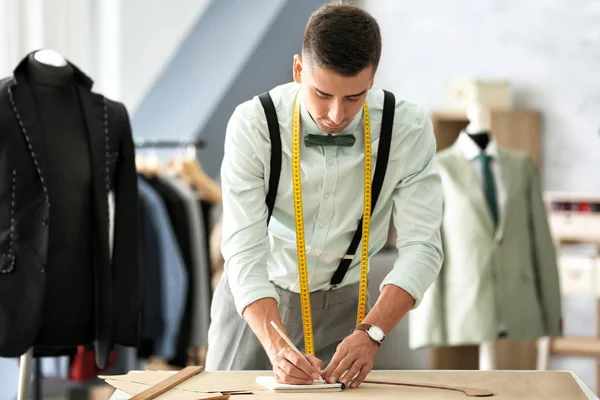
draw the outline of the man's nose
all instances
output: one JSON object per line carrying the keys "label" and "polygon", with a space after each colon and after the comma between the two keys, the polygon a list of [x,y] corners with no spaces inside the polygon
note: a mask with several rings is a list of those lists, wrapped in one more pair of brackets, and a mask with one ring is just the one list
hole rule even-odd
{"label": "man's nose", "polygon": [[328,114],[328,116],[330,120],[333,124],[339,125],[344,119],[345,115],[343,106],[342,102],[338,100],[334,100]]}

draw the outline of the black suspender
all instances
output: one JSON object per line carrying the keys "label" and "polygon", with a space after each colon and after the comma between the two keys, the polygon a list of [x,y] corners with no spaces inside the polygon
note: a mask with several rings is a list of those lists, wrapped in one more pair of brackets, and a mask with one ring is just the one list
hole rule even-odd
{"label": "black suspender", "polygon": [[259,97],[266,115],[270,138],[271,146],[270,176],[269,181],[269,189],[266,198],[266,202],[268,209],[268,214],[267,225],[269,223],[274,207],[279,181],[281,169],[282,158],[281,139],[278,120],[275,107],[271,98],[268,92],[267,92],[260,95]]}
{"label": "black suspender", "polygon": [[[266,198],[266,202],[268,209],[268,225],[273,211],[281,169],[282,157],[280,130],[275,108],[268,92],[260,94],[259,98],[265,111],[271,142],[271,154],[269,188]],[[395,98],[392,93],[384,90],[384,103],[377,162],[372,183],[372,197],[371,214],[373,212],[382,188],[388,163],[395,109]],[[347,250],[330,282],[333,287],[341,283],[354,257],[361,240],[363,218],[361,217],[358,227]]]}
{"label": "black suspender", "polygon": [[[384,91],[385,96],[383,113],[378,150],[378,156],[372,184],[372,198],[371,212],[372,214],[381,191],[387,167],[389,155],[393,124],[395,107],[395,100],[394,95],[390,92]],[[330,282],[333,287],[341,283],[354,257],[359,244],[361,240],[362,232],[363,218],[361,217],[358,227],[345,255],[342,259]]]}

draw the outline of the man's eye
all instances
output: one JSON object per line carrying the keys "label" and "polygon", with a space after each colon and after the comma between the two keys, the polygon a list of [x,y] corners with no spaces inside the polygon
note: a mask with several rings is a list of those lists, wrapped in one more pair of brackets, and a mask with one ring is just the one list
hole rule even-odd
{"label": "man's eye", "polygon": [[325,95],[319,92],[315,92],[317,96],[318,97],[322,99],[327,99],[330,97],[327,95]]}
{"label": "man's eye", "polygon": [[348,101],[355,102],[359,100],[359,98],[357,97],[351,97],[346,99],[350,100]]}

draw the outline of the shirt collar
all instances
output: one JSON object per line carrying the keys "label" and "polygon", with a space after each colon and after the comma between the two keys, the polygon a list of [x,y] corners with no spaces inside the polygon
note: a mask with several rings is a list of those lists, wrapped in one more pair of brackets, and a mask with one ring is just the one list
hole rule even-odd
{"label": "shirt collar", "polygon": [[[18,82],[28,79],[26,75],[28,67],[30,60],[36,52],[37,50],[31,52],[25,57],[21,61],[14,70],[13,74]],[[79,83],[83,85],[86,89],[91,89],[93,85],[93,80],[84,73],[76,66],[67,60],[69,66],[73,69],[74,79]]]}
{"label": "shirt collar", "polygon": [[[325,135],[327,134],[320,130],[312,117],[305,106],[303,101],[301,98],[300,103],[301,123],[305,132],[309,134]],[[361,107],[361,110],[345,128],[340,132],[335,134],[352,134],[361,122],[363,115],[363,110]]]}
{"label": "shirt collar", "polygon": [[490,136],[490,141],[486,147],[485,151],[482,151],[475,141],[463,130],[459,135],[457,142],[458,146],[462,153],[465,158],[469,161],[473,160],[482,153],[486,154],[493,159],[497,159],[498,155],[498,147],[496,142],[492,136]]}

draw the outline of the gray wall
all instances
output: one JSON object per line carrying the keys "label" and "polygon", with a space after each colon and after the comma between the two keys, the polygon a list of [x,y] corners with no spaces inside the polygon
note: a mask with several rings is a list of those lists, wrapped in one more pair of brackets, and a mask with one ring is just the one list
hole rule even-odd
{"label": "gray wall", "polygon": [[[376,77],[377,84],[420,103],[432,111],[443,107],[444,85],[448,78],[456,76],[507,79],[514,85],[516,106],[540,109],[544,119],[542,136],[543,178],[545,189],[584,192],[600,192],[600,42],[600,2],[591,0],[572,2],[557,0],[430,0],[412,1],[390,0],[370,0],[359,3],[377,18],[381,26],[383,39],[383,51],[381,65]],[[566,334],[595,335],[595,302],[588,299],[567,298],[564,305]],[[595,389],[595,362],[588,359],[554,358],[551,368],[574,370],[589,385]]]}
{"label": "gray wall", "polygon": [[[120,72],[121,94],[120,99],[127,107],[130,112],[134,112],[166,65],[190,32],[195,26],[199,18],[213,0],[179,0],[172,2],[161,0],[126,0],[120,2],[121,11],[120,22]],[[96,0],[91,0],[95,3],[101,3]]]}
{"label": "gray wall", "polygon": [[200,159],[205,170],[210,176],[218,176],[223,154],[223,148],[226,125],[232,113],[237,105],[277,85],[289,82],[293,79],[292,74],[293,54],[300,54],[304,28],[310,14],[327,1],[323,0],[288,0],[268,29],[262,40],[230,86],[226,94],[215,106],[214,111],[210,118],[199,130],[199,136],[208,142],[210,146],[200,152]]}
{"label": "gray wall", "polygon": [[287,0],[229,0],[225,1],[212,1],[206,9],[178,50],[143,100],[131,119],[135,135],[147,138],[192,137],[209,118],[263,38],[266,32]]}
{"label": "gray wall", "polygon": [[212,1],[132,117],[132,123],[135,136],[147,138],[188,138],[199,136],[207,143],[207,147],[199,152],[200,162],[209,176],[218,177],[223,154],[223,148],[226,125],[233,111],[237,105],[268,89],[291,80],[293,55],[300,52],[304,28],[309,15],[327,1],[323,0],[254,0],[250,2],[243,0]]}

